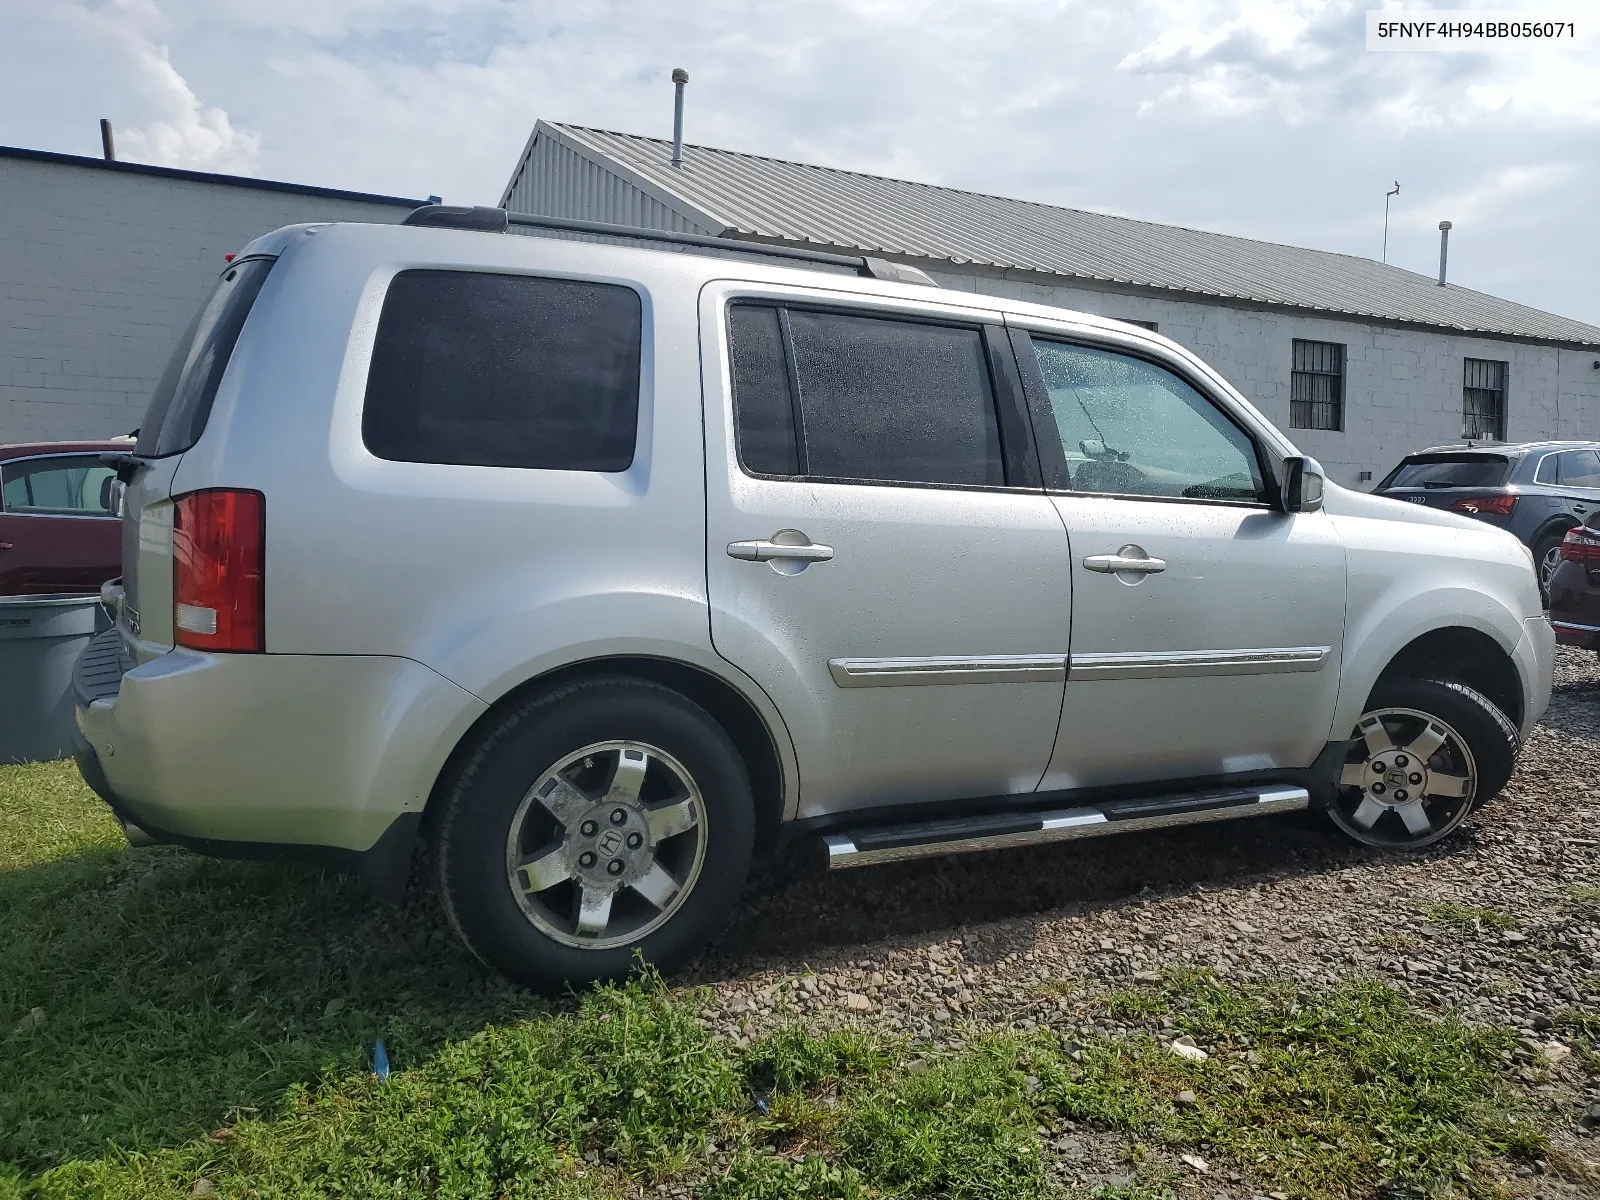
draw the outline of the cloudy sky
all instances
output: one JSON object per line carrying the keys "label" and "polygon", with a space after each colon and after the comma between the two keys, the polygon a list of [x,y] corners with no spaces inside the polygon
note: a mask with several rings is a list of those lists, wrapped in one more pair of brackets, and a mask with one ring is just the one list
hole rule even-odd
{"label": "cloudy sky", "polygon": [[[1378,54],[1365,51],[1364,11],[1381,0],[685,0],[2,0],[9,34],[0,46],[0,143],[98,155],[98,117],[112,118],[124,159],[468,203],[495,203],[535,117],[669,136],[672,67],[689,70],[688,137],[694,142],[1377,257],[1386,189],[1401,181],[1391,218],[1389,261],[1427,273],[1437,269],[1437,221],[1452,219],[1451,280],[1600,325],[1600,49],[1538,54]],[[1558,0],[1521,9],[1591,14],[1600,0]],[[1518,9],[1518,0],[1476,6]]]}

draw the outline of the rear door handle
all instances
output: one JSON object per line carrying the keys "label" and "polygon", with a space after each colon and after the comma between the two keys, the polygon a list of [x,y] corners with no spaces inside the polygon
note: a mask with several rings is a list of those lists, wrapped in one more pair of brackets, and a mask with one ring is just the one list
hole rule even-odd
{"label": "rear door handle", "polygon": [[14,548],[14,544],[7,542],[0,542],[0,551],[10,550]]}
{"label": "rear door handle", "polygon": [[818,562],[831,560],[834,553],[832,547],[820,544],[783,542],[763,540],[732,541],[727,547],[729,557],[745,561],[764,562],[779,560],[807,562]]}
{"label": "rear door handle", "polygon": [[1166,570],[1166,564],[1164,560],[1148,556],[1140,547],[1130,545],[1122,547],[1116,554],[1089,555],[1083,561],[1084,567],[1091,571],[1110,574],[1121,573],[1153,574]]}

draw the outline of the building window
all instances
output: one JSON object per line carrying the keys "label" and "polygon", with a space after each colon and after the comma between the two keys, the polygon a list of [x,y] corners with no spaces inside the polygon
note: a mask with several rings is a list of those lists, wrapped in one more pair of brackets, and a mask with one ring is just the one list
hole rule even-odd
{"label": "building window", "polygon": [[1504,441],[1506,425],[1506,393],[1508,370],[1508,362],[1467,358],[1464,362],[1463,420],[1463,438],[1467,440],[1483,440]]}
{"label": "building window", "polygon": [[1294,339],[1292,345],[1291,402],[1290,427],[1339,431],[1343,429],[1343,405],[1345,348],[1343,344]]}
{"label": "building window", "polygon": [[1140,327],[1153,332],[1158,332],[1158,323],[1154,321],[1139,320],[1124,318],[1120,319],[1124,323]]}

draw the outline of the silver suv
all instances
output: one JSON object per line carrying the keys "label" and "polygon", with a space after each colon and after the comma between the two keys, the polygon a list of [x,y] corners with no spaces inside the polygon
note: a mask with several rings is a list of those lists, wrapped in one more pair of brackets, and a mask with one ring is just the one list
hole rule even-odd
{"label": "silver suv", "polygon": [[176,352],[132,453],[112,456],[123,484],[124,578],[104,589],[118,624],[86,649],[76,677],[81,770],[134,836],[222,855],[309,856],[348,863],[386,893],[402,888],[418,844],[429,843],[446,908],[470,948],[512,978],[545,987],[618,975],[641,955],[668,969],[700,948],[734,906],[754,856],[804,837],[836,867],[1315,808],[1362,843],[1408,849],[1441,839],[1501,788],[1549,693],[1554,641],[1526,548],[1471,518],[1339,489],[1215,371],[1174,343],[1129,324],[1007,299],[941,290],[910,266],[481,210],[424,209],[401,227],[340,224],[285,228],[244,248]]}

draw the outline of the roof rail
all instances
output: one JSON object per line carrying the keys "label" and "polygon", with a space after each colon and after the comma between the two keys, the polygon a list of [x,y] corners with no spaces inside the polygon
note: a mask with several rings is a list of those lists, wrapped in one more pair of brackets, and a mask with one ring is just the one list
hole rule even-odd
{"label": "roof rail", "polygon": [[870,256],[853,256],[743,240],[738,238],[697,235],[625,225],[509,212],[501,208],[428,205],[415,209],[401,223],[405,225],[504,233],[510,225],[666,243],[682,246],[740,252],[849,269],[860,275],[883,280],[936,287],[940,285],[919,268]]}

